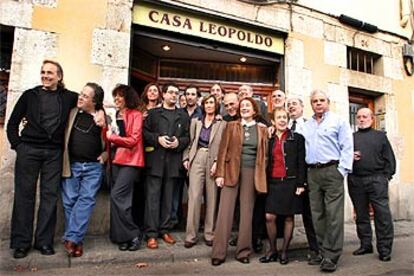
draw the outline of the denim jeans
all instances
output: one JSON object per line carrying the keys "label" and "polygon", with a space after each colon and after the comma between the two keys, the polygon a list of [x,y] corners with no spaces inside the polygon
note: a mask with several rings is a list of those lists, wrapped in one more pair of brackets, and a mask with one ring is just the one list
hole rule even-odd
{"label": "denim jeans", "polygon": [[86,233],[90,217],[96,202],[96,195],[100,187],[103,174],[103,165],[98,162],[75,162],[71,164],[71,169],[72,177],[63,179],[61,183],[62,189],[62,198],[65,216],[65,231],[63,239],[77,243],[82,241]]}

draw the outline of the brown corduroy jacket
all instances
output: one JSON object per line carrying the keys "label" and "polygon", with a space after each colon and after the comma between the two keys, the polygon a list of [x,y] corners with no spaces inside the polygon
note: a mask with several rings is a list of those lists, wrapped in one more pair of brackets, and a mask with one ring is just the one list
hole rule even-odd
{"label": "brown corduroy jacket", "polygon": [[[221,141],[218,158],[217,159],[217,166],[216,177],[224,177],[224,185],[229,186],[234,186],[238,185],[241,166],[241,155],[244,131],[240,121],[236,121],[228,122]],[[258,132],[258,140],[255,171],[255,187],[257,192],[262,193],[267,193],[266,171],[266,167],[268,147],[267,129],[266,126],[256,125]]]}

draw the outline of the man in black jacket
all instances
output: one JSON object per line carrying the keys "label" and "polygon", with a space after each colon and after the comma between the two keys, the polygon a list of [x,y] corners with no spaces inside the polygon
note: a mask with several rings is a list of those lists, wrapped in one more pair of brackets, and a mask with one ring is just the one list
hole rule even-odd
{"label": "man in black jacket", "polygon": [[[45,60],[41,68],[41,86],[37,86],[24,92],[16,104],[7,125],[7,135],[12,149],[16,150],[17,156],[15,166],[15,194],[11,226],[11,242],[10,246],[14,251],[14,258],[25,258],[32,245],[35,201],[37,179],[40,173],[40,200],[34,246],[44,255],[51,255],[55,253],[53,247],[53,239],[55,231],[56,217],[56,208],[62,168],[62,150],[64,131],[70,110],[77,104],[77,93],[69,91],[64,88],[62,67],[57,62]],[[26,122],[19,136],[19,126],[24,117]]]}
{"label": "man in black jacket", "polygon": [[147,247],[151,249],[158,248],[157,237],[161,236],[166,243],[174,244],[175,240],[169,233],[171,226],[171,214],[173,191],[174,183],[180,175],[180,169],[182,162],[182,153],[189,143],[189,117],[186,111],[175,107],[178,96],[179,88],[174,84],[166,84],[163,88],[163,106],[150,110],[144,124],[144,140],[147,148],[146,163],[147,174],[146,185],[145,225],[147,238]]}
{"label": "man in black jacket", "polygon": [[373,252],[372,244],[372,232],[369,213],[369,204],[371,204],[374,210],[374,219],[377,242],[377,249],[380,261],[390,261],[393,241],[393,224],[389,205],[388,186],[388,182],[392,177],[395,172],[396,164],[394,153],[385,133],[371,128],[373,121],[373,114],[371,110],[367,108],[358,109],[357,116],[358,131],[354,135],[354,156],[353,171],[348,178],[348,183],[349,193],[356,212],[356,219],[357,233],[361,243],[360,248],[354,251],[352,255],[363,255]]}

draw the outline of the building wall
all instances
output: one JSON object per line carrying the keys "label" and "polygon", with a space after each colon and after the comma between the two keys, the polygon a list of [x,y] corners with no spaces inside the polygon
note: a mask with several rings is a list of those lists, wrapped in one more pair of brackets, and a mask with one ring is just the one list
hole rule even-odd
{"label": "building wall", "polygon": [[[337,6],[335,1],[299,1],[299,5],[279,4],[258,6],[235,0],[160,0],[163,2],[185,7],[279,30],[288,33],[285,43],[285,78],[287,94],[301,97],[306,104],[305,113],[308,118],[312,113],[309,103],[310,90],[317,88],[324,89],[331,96],[332,110],[347,118],[349,110],[348,93],[349,86],[376,91],[384,94],[377,100],[377,108],[385,109],[385,126],[398,160],[397,172],[390,186],[390,198],[394,219],[414,219],[414,208],[410,202],[414,184],[414,144],[410,136],[412,127],[411,119],[414,115],[413,78],[406,75],[402,67],[401,47],[412,30],[410,26],[402,28],[397,14],[399,3],[391,1],[374,2],[377,11],[374,17],[365,16],[362,11],[372,9],[372,1],[358,1],[356,5]],[[127,83],[128,71],[132,0],[90,0],[86,6],[82,0],[42,0],[24,1],[2,0],[0,4],[0,24],[15,26],[15,38],[8,98],[8,117],[16,101],[23,91],[39,83],[39,71],[42,60],[46,58],[55,59],[62,63],[65,71],[65,81],[68,88],[78,92],[87,81],[96,81],[102,84],[106,92],[105,101],[111,103],[110,91],[116,83]],[[13,194],[13,182],[14,152],[9,149],[4,132],[1,128],[0,143],[2,184],[0,188],[0,239],[8,238]],[[359,48],[382,55],[382,74],[377,76],[346,70],[346,46]],[[90,233],[104,233],[108,231],[108,195],[101,194],[91,222]],[[388,31],[368,34],[340,24],[337,19],[328,14],[338,15],[342,13],[368,22]],[[352,207],[347,196],[346,207],[346,220],[352,220]],[[61,232],[63,225],[61,218],[58,224]],[[312,5],[312,10],[301,5]],[[396,36],[388,32],[401,34]],[[322,9],[322,13],[314,9]]]}
{"label": "building wall", "polygon": [[401,35],[406,37],[410,36],[413,29],[409,25],[405,28],[402,26],[405,21],[405,17],[409,11],[408,7],[410,1],[413,3],[414,1],[411,0],[395,0],[391,1],[387,0],[366,0],[362,1],[354,0],[341,1],[313,0],[298,0],[297,3],[323,12],[329,14],[336,16],[343,14],[376,26],[383,30]]}
{"label": "building wall", "polygon": [[[68,89],[79,91],[87,81],[96,81],[104,87],[105,92],[105,102],[110,103],[112,97],[110,91],[118,83],[128,83],[129,52],[132,0],[92,0],[87,2],[79,0],[42,0],[24,1],[2,0],[0,4],[0,24],[15,26],[15,37],[10,77],[6,121],[16,101],[24,91],[40,83],[40,69],[43,59],[53,59],[58,61],[62,64],[64,71],[64,80]],[[2,127],[0,138],[0,152],[1,158],[0,173],[2,177],[2,184],[0,188],[0,238],[9,238],[10,221],[13,198],[14,168],[15,152],[9,149],[9,145]],[[109,199],[107,193],[101,193],[98,198],[97,206],[92,219],[89,233],[95,234],[107,232],[109,227]],[[59,212],[58,233],[62,233],[63,223],[62,212],[60,208]]]}

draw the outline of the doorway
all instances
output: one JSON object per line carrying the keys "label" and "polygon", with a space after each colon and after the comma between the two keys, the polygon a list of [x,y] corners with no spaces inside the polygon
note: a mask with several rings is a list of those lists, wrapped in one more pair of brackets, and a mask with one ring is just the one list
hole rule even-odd
{"label": "doorway", "polygon": [[254,96],[263,100],[270,106],[271,99],[270,94],[276,88],[283,88],[283,76],[282,57],[274,54],[263,53],[244,48],[199,38],[189,37],[179,34],[158,30],[157,33],[142,26],[133,26],[134,30],[131,49],[130,84],[141,94],[146,84],[150,82],[155,82],[162,85],[168,82],[175,82],[182,91],[190,83],[198,86],[202,95],[208,94],[212,85],[219,82],[226,92],[237,92],[240,85],[249,84],[254,89]]}

